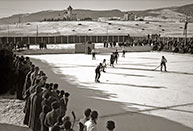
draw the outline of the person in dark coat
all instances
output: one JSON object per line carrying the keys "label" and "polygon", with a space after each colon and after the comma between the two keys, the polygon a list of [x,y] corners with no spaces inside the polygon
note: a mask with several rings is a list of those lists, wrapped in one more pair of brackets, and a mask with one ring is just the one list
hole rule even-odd
{"label": "person in dark coat", "polygon": [[18,85],[16,89],[17,95],[17,99],[23,100],[23,94],[22,96],[23,87],[25,80],[25,74],[24,61],[22,56],[19,60],[18,71],[19,76],[18,77]]}
{"label": "person in dark coat", "polygon": [[62,97],[59,102],[60,104],[60,114],[61,116],[65,116],[66,112],[66,106],[65,101]]}
{"label": "person in dark coat", "polygon": [[110,66],[114,67],[115,56],[113,52],[110,57]]}
{"label": "person in dark coat", "polygon": [[161,61],[160,67],[161,66],[160,70],[162,71],[163,66],[164,67],[164,71],[168,71],[166,70],[166,66],[167,60],[163,55]]}
{"label": "person in dark coat", "polygon": [[51,90],[52,90],[49,84],[47,82],[45,85],[45,89],[44,87],[42,93],[43,91],[43,95],[47,93],[50,97],[52,94]]}
{"label": "person in dark coat", "polygon": [[31,117],[33,112],[32,108],[33,110],[32,101],[33,99],[36,94],[36,89],[38,86],[38,81],[35,82],[37,82],[36,85],[35,85],[31,87],[27,90],[25,91],[26,93],[25,92],[26,97],[26,101],[24,109],[25,116],[24,117],[24,124],[30,126],[31,122]]}
{"label": "person in dark coat", "polygon": [[33,107],[32,105],[32,101],[34,97],[36,94],[36,92],[32,92],[34,93],[30,92],[30,90],[27,91],[31,93],[30,94],[28,101],[29,99],[28,103],[28,107],[27,107],[29,111],[29,115],[28,118],[29,116],[28,120],[28,124],[27,124],[30,128],[31,124],[31,119],[33,111],[32,107]]}
{"label": "person in dark coat", "polygon": [[118,50],[116,50],[114,54],[115,54],[115,61],[117,65],[119,55]]}
{"label": "person in dark coat", "polygon": [[41,112],[39,117],[40,119],[41,127],[41,131],[49,131],[49,128],[48,127],[44,125],[45,118],[47,114],[49,111],[49,107],[46,105],[44,105],[43,108],[42,112]]}
{"label": "person in dark coat", "polygon": [[40,67],[35,67],[34,72],[32,72],[30,77],[31,85],[32,87],[35,83],[36,77],[38,76],[39,68]]}
{"label": "person in dark coat", "polygon": [[54,102],[51,104],[52,110],[53,111],[48,112],[45,119],[44,124],[48,127],[50,128],[54,126],[57,121],[57,119],[60,115],[59,104],[60,103]]}
{"label": "person in dark coat", "polygon": [[[46,106],[48,107],[48,112],[51,111],[51,106],[48,100],[49,96],[50,97],[48,92],[44,93],[42,97],[43,97],[43,99],[41,103],[41,107]],[[42,109],[43,109],[43,108],[42,107]]]}
{"label": "person in dark coat", "polygon": [[31,71],[28,72],[26,76],[25,81],[23,88],[22,95],[23,93],[23,98],[26,99],[27,95],[26,97],[26,92],[29,88],[31,86],[31,82],[30,77],[32,73],[33,71],[34,73],[34,69],[35,67],[33,64]]}
{"label": "person in dark coat", "polygon": [[59,102],[59,95],[57,93],[58,88],[58,84],[56,82],[53,86],[53,88],[51,92],[51,96],[52,96],[58,100]]}
{"label": "person in dark coat", "polygon": [[65,116],[67,108],[66,102],[64,98],[62,97],[61,97],[59,102],[60,106],[60,116]]}
{"label": "person in dark coat", "polygon": [[40,129],[40,121],[39,116],[42,111],[41,104],[42,100],[41,87],[39,86],[36,87],[35,95],[33,97],[31,103],[32,101],[31,105],[32,105],[30,118],[31,122],[30,123],[30,128],[34,131],[39,131]]}
{"label": "person in dark coat", "polygon": [[31,99],[30,95],[31,97],[29,90],[25,93],[26,95],[27,96],[28,96],[26,99],[25,103],[24,112],[25,113],[24,118],[23,124],[26,125],[28,125],[29,121],[30,113],[30,109]]}
{"label": "person in dark coat", "polygon": [[100,73],[103,67],[102,68],[102,63],[100,63],[95,70],[95,75],[96,73],[95,78],[95,82],[100,82],[99,79],[101,75],[101,73]]}
{"label": "person in dark coat", "polygon": [[126,52],[123,48],[122,53],[122,57],[125,57],[125,54]]}

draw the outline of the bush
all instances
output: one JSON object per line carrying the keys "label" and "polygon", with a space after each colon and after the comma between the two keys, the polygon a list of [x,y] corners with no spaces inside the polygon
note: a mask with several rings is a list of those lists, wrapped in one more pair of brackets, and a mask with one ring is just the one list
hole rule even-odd
{"label": "bush", "polygon": [[12,77],[14,73],[13,68],[13,52],[9,50],[5,49],[0,49],[0,77],[1,75],[0,80],[1,85],[0,88],[0,94],[2,94],[8,92],[13,86],[13,84],[11,83],[13,83],[11,78],[14,78]]}

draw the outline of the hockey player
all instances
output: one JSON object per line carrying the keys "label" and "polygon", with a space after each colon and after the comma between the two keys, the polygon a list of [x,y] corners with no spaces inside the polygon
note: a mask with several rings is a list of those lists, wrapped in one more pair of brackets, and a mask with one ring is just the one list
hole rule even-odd
{"label": "hockey player", "polygon": [[99,82],[98,83],[100,82],[99,79],[101,75],[101,73],[100,73],[103,67],[102,68],[102,63],[100,63],[95,70],[95,75],[96,73],[95,78],[95,82]]}
{"label": "hockey player", "polygon": [[163,66],[164,68],[165,73],[167,71],[166,68],[167,59],[163,56],[162,57],[160,65],[161,68],[159,69],[162,71]]}

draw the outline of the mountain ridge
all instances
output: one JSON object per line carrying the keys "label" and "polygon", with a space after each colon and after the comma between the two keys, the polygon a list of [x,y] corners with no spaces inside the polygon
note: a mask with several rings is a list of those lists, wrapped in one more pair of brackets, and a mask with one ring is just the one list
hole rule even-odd
{"label": "mountain ridge", "polygon": [[[138,16],[138,17],[142,17],[146,20],[161,20],[180,21],[184,19],[185,19],[186,15],[189,16],[189,22],[193,22],[193,4],[187,4],[187,5],[171,7],[167,7],[154,9],[150,9],[137,11],[122,11],[117,9],[109,10],[100,10],[80,9],[74,9],[73,11],[76,15],[77,13],[77,18],[80,19],[88,18],[97,19],[101,17],[108,17],[106,18],[113,17],[123,17],[126,12],[132,12]],[[8,17],[0,18],[0,23],[3,24],[9,24],[18,23],[20,18],[20,22],[35,22],[42,21],[45,19],[55,18],[53,19],[61,18],[66,10],[44,10],[46,11],[42,11],[33,13],[28,13],[16,14]]]}

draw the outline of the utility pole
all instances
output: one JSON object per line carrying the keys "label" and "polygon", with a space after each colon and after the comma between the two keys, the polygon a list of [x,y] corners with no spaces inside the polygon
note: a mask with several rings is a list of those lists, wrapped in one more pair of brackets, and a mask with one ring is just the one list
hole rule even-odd
{"label": "utility pole", "polygon": [[111,23],[108,23],[107,28],[107,42],[109,42],[109,25],[111,25]]}
{"label": "utility pole", "polygon": [[188,44],[187,43],[187,36],[188,34],[187,29],[188,21],[188,17],[186,16],[185,24],[183,34],[185,36],[185,40],[184,45]]}
{"label": "utility pole", "polygon": [[7,44],[9,42],[8,37],[9,39],[9,26],[8,24],[7,29],[8,33],[7,31],[8,34],[7,39]]}
{"label": "utility pole", "polygon": [[36,36],[38,36],[38,25],[36,25]]}
{"label": "utility pole", "polygon": [[38,31],[38,25],[36,25],[36,30],[35,43],[37,44]]}
{"label": "utility pole", "polygon": [[9,24],[7,27],[8,33],[8,38],[9,36]]}
{"label": "utility pole", "polygon": [[20,15],[19,16],[18,25],[20,28],[21,19]]}

